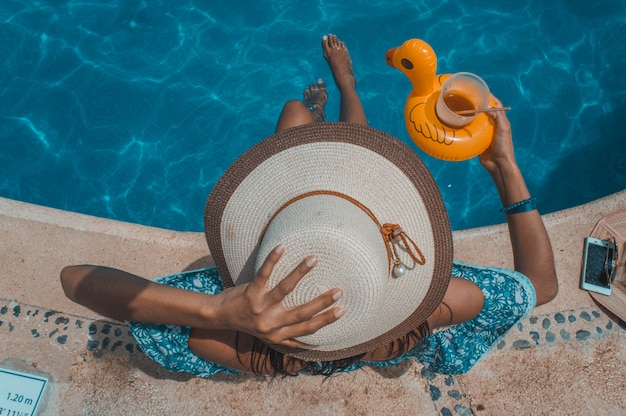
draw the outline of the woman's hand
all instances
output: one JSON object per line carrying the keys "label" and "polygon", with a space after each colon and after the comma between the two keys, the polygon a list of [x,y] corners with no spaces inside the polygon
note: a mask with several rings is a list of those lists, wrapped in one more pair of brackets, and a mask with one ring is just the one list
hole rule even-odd
{"label": "woman's hand", "polygon": [[289,347],[301,347],[306,345],[294,338],[310,334],[340,318],[343,314],[343,309],[336,307],[321,313],[324,309],[329,307],[341,297],[342,293],[339,289],[333,289],[305,304],[296,307],[286,308],[282,305],[283,299],[294,289],[297,284],[317,263],[317,259],[313,256],[307,257],[287,276],[276,286],[270,290],[266,286],[274,265],[278,262],[284,251],[283,247],[277,246],[268,256],[255,278],[252,282],[225,290],[217,296],[220,300],[219,309],[215,312],[219,315],[213,318],[221,322],[222,329],[228,329],[243,332],[254,336],[267,343],[283,345]]}
{"label": "woman's hand", "polygon": [[[507,164],[516,164],[515,160],[510,123],[504,111],[496,111],[485,113],[494,120],[495,126],[491,146],[483,153],[478,157],[482,165],[489,173],[493,174],[498,168]],[[502,107],[501,101],[493,95],[492,97],[497,107]]]}

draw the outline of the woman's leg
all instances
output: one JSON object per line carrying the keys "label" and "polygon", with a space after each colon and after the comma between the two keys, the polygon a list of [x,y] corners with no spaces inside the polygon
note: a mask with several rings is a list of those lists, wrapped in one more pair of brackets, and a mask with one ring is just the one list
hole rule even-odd
{"label": "woman's leg", "polygon": [[340,121],[344,121],[366,125],[368,125],[366,116],[359,96],[356,90],[356,80],[353,71],[351,59],[345,44],[334,35],[323,36],[322,45],[324,56],[328,63],[336,84],[340,92]]}
{"label": "woman's leg", "polygon": [[[356,81],[353,71],[351,58],[344,43],[331,34],[323,37],[322,43],[323,55],[327,61],[337,87],[340,92],[340,116],[338,120],[360,124],[368,125],[366,116],[359,96],[356,90]],[[325,106],[328,98],[324,82],[321,78],[316,84],[311,84],[304,92],[304,101],[290,100],[285,103],[277,123],[276,132],[301,125],[325,121]]]}
{"label": "woman's leg", "polygon": [[313,122],[313,116],[300,100],[288,100],[285,104],[279,117],[276,128],[276,132],[301,125],[308,124]]}
{"label": "woman's leg", "polygon": [[325,84],[320,78],[316,84],[311,84],[304,92],[304,97],[303,101],[295,100],[290,100],[286,102],[283,108],[276,127],[276,132],[301,125],[316,122],[321,122],[325,121],[325,107],[328,97]]}

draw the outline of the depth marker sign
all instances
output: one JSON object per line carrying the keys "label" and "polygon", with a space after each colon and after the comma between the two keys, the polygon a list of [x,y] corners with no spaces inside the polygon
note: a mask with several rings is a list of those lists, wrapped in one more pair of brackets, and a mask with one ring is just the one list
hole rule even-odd
{"label": "depth marker sign", "polygon": [[10,370],[0,368],[0,416],[30,416],[34,415],[42,398],[48,379],[41,376]]}

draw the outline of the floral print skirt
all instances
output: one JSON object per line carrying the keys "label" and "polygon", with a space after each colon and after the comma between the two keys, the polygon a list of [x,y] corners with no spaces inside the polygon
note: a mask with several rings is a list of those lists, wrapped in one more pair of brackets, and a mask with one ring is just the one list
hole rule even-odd
{"label": "floral print skirt", "polygon": [[[422,343],[404,355],[392,360],[381,362],[361,362],[350,367],[344,371],[352,371],[364,366],[381,367],[397,364],[408,359],[415,359],[422,364],[430,371],[442,374],[460,374],[468,371],[496,345],[501,338],[517,323],[528,316],[536,302],[536,295],[533,287],[528,278],[518,272],[506,269],[480,266],[454,261],[452,275],[472,281],[481,289],[485,297],[484,306],[480,313],[472,320],[437,331],[426,337]],[[211,362],[199,357],[188,348],[188,340],[191,329],[185,326],[153,324],[129,321],[127,323],[141,350],[150,358],[172,372],[184,372],[200,377],[208,377],[217,373],[235,374],[240,372]],[[175,287],[208,294],[217,294],[223,290],[223,285],[215,266],[203,269],[157,278],[156,282]]]}

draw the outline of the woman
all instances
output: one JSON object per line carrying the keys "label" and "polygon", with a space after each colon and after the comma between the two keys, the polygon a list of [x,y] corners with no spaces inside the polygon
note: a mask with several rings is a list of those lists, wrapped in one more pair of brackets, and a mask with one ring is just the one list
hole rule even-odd
{"label": "woman", "polygon": [[[293,247],[282,243],[262,255],[258,247],[250,248],[261,257],[253,270],[247,254],[240,259],[242,265],[232,277],[226,248],[229,239],[239,243],[238,232],[223,228],[223,219],[207,219],[207,238],[223,280],[233,286],[223,291],[216,269],[162,278],[159,284],[118,270],[94,266],[69,266],[62,271],[61,280],[66,294],[70,299],[113,319],[129,321],[134,334],[145,353],[170,370],[206,376],[219,372],[233,373],[240,371],[272,375],[305,372],[325,374],[358,368],[363,365],[390,365],[410,357],[416,358],[435,371],[451,373],[465,372],[516,322],[525,317],[533,306],[547,303],[556,296],[558,288],[550,243],[544,226],[515,161],[509,121],[503,112],[492,112],[496,128],[491,148],[480,157],[481,164],[490,173],[505,208],[517,273],[456,263],[450,273],[451,259],[426,248],[426,256],[422,255],[420,245],[429,238],[427,233],[415,241],[407,234],[398,250],[395,238],[385,240],[389,267],[411,263],[409,274],[421,269],[421,260],[437,269],[427,288],[428,293],[412,311],[401,317],[389,327],[367,335],[360,341],[349,340],[318,354],[317,335],[350,320],[350,310],[342,305],[353,295],[343,286],[325,287],[322,294],[303,303],[283,306],[299,283],[317,272],[316,267],[322,256],[308,255],[295,267],[275,271],[284,252],[293,253]],[[345,45],[332,34],[322,39],[322,49],[340,93],[340,121],[362,126],[367,135],[367,121],[356,87],[351,61]],[[286,102],[277,124],[277,134],[288,136],[294,131],[325,121],[324,108],[328,97],[322,80],[305,90],[303,102],[294,100]],[[368,203],[353,201],[346,206],[346,222],[368,210],[371,191],[360,196]],[[370,328],[356,322],[349,332],[353,339]],[[500,290],[515,293],[516,300],[501,299]],[[256,276],[245,283],[236,282],[237,275],[252,276]],[[450,230],[434,228],[435,240],[446,233]],[[345,202],[333,199],[332,213]],[[268,286],[276,274],[287,277]],[[400,274],[388,282],[408,281]],[[207,215],[212,215],[211,196],[207,205]],[[266,227],[271,235],[273,224],[273,216]],[[303,205],[320,196],[307,196]],[[429,291],[438,284],[444,288],[438,291]],[[275,215],[285,215],[282,205]],[[314,176],[322,176],[325,169],[319,169]],[[354,233],[360,233],[360,226],[354,226]],[[287,150],[300,148],[291,143]],[[221,231],[221,241],[213,241]],[[432,298],[435,305],[424,306]],[[364,188],[370,182],[360,179]],[[436,266],[448,262],[448,268]],[[447,274],[445,280],[436,274]]]}

